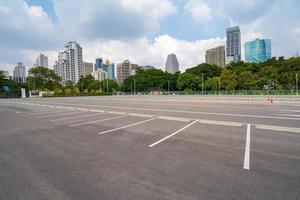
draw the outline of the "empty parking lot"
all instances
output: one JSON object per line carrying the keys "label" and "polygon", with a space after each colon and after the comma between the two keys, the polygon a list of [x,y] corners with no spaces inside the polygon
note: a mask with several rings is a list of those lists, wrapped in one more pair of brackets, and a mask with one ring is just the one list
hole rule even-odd
{"label": "empty parking lot", "polygon": [[114,96],[110,97],[79,97],[57,98],[17,99],[0,100],[0,199],[300,199],[300,98],[274,97],[274,103],[270,104],[265,101],[265,97],[239,97],[153,96]]}

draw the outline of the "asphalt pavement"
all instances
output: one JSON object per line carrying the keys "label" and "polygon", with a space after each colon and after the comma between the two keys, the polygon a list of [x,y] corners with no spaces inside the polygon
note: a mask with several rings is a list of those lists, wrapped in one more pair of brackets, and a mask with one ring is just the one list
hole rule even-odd
{"label": "asphalt pavement", "polygon": [[204,199],[291,199],[296,200],[300,199],[300,97],[274,97],[274,103],[267,102],[265,97],[246,97],[224,96],[207,97],[191,96],[108,96],[106,97],[80,97],[17,99],[0,99],[0,199],[28,199],[32,200],[51,199],[129,199],[185,200]]}

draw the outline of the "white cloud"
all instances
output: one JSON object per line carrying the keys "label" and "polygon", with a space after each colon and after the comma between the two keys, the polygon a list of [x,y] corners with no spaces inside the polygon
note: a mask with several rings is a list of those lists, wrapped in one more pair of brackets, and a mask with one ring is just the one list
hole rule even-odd
{"label": "white cloud", "polygon": [[131,62],[142,65],[153,65],[159,68],[164,69],[166,59],[168,54],[172,53],[176,54],[180,64],[180,68],[183,72],[187,68],[192,67],[200,63],[204,62],[205,54],[205,50],[219,45],[224,45],[226,39],[222,38],[217,38],[205,40],[187,41],[174,38],[168,35],[162,35],[157,37],[156,37],[152,43],[145,37],[133,40],[128,40],[122,41],[118,40],[104,41],[99,41],[83,45],[84,54],[84,58],[89,61],[94,61],[95,58],[100,57],[107,58],[117,63],[121,62],[126,59],[129,59]]}
{"label": "white cloud", "polygon": [[[76,40],[83,48],[85,61],[93,62],[98,57],[108,58],[117,63],[127,59],[138,64],[150,64],[164,69],[166,55],[174,52],[177,56],[182,70],[195,65],[204,61],[206,49],[225,44],[225,27],[221,34],[210,29],[211,34],[222,36],[217,38],[188,41],[189,36],[179,39],[170,35],[183,27],[176,26],[176,22],[170,21],[167,28],[169,35],[163,33],[152,39],[148,38],[158,33],[163,20],[187,20],[187,11],[195,20],[188,21],[187,26],[201,26],[200,29],[207,26],[213,21],[220,31],[221,27],[229,21],[241,27],[243,42],[259,37],[272,39],[273,56],[287,56],[295,54],[299,49],[300,44],[299,35],[299,1],[295,0],[284,1],[274,0],[271,5],[269,0],[240,1],[236,0],[191,0],[175,6],[173,0],[53,0],[56,18],[55,22],[41,6],[30,5],[24,0],[5,0],[0,2],[0,68],[11,69],[19,61],[24,62],[27,67],[32,66],[35,57],[40,53],[48,54],[50,66],[52,66],[59,50],[63,48],[65,41]],[[199,38],[204,36],[199,34]],[[175,14],[174,18],[170,17]]]}
{"label": "white cloud", "polygon": [[81,1],[66,0],[62,1],[56,0],[54,2],[56,13],[58,17],[59,26],[68,36],[76,39],[81,38],[99,39],[97,38],[115,39],[134,38],[152,34],[159,30],[160,20],[176,12],[176,9],[170,0],[105,0],[85,0],[84,3]]}
{"label": "white cloud", "polygon": [[201,0],[189,0],[185,6],[185,9],[188,10],[194,19],[196,21],[200,23],[206,24],[210,22],[213,19],[211,9],[208,4]]}

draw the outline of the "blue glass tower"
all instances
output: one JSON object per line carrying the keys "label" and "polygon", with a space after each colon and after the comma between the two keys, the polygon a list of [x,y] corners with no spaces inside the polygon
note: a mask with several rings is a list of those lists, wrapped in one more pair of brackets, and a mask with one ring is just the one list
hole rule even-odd
{"label": "blue glass tower", "polygon": [[239,26],[234,26],[236,27],[231,27],[226,29],[226,57],[227,55],[226,62],[228,63],[233,62],[237,62],[241,60],[241,34]]}
{"label": "blue glass tower", "polygon": [[100,69],[101,69],[101,67],[103,64],[103,59],[101,58],[97,58],[94,66],[95,70],[96,71]]}
{"label": "blue glass tower", "polygon": [[114,80],[115,78],[115,67],[114,63],[109,63],[109,61],[108,60],[104,61],[106,62],[104,63],[102,58],[97,58],[95,63],[94,65],[95,71],[100,70],[104,71],[108,73],[108,78]]}
{"label": "blue glass tower", "polygon": [[108,69],[108,73],[109,79],[110,79],[114,80],[115,78],[115,65],[116,64],[113,63],[109,64]]}
{"label": "blue glass tower", "polygon": [[266,60],[271,59],[272,55],[271,54],[271,40],[269,39],[254,39],[256,40],[245,43],[245,61],[248,62],[256,62],[258,63],[268,61]]}

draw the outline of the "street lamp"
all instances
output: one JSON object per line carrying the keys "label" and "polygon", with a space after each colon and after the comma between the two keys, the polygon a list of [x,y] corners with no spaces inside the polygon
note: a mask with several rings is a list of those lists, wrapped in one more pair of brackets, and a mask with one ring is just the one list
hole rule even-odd
{"label": "street lamp", "polygon": [[108,92],[108,77],[106,80],[107,90],[107,94]]}
{"label": "street lamp", "polygon": [[136,80],[134,78],[134,96],[136,93]]}
{"label": "street lamp", "polygon": [[298,95],[298,74],[296,72],[296,95]]}
{"label": "street lamp", "polygon": [[219,96],[220,94],[220,83],[221,85],[220,80],[220,76],[219,79]]}
{"label": "street lamp", "polygon": [[203,94],[203,88],[204,90],[203,84],[203,80],[204,74],[202,72],[202,96]]}
{"label": "street lamp", "polygon": [[168,93],[170,96],[170,82],[168,80]]}

